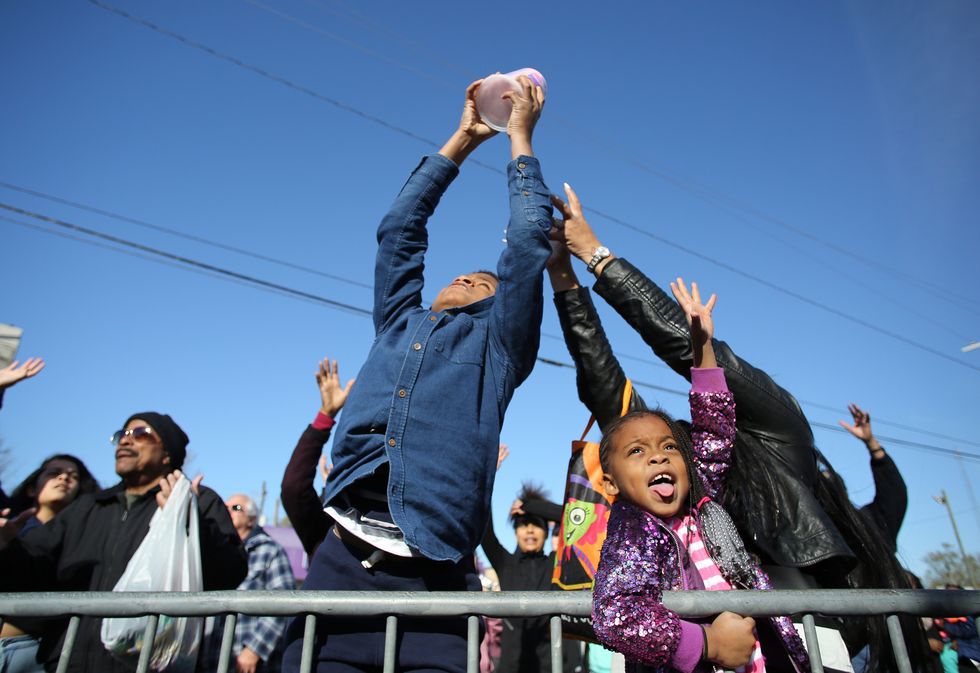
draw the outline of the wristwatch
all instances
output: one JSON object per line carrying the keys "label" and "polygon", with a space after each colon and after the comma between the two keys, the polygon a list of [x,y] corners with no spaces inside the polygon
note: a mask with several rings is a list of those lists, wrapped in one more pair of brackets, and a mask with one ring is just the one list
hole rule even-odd
{"label": "wristwatch", "polygon": [[590,273],[595,271],[595,269],[600,262],[610,256],[611,254],[610,250],[604,246],[599,246],[594,251],[591,259],[587,266],[587,269]]}

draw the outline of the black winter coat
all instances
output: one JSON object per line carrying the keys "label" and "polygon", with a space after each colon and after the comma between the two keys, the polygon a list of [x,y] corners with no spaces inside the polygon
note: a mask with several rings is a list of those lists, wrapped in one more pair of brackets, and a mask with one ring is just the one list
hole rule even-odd
{"label": "black winter coat", "polygon": [[[795,398],[774,382],[769,375],[738,357],[726,343],[716,340],[713,344],[718,365],[723,368],[737,407],[736,460],[763,455],[771,468],[759,471],[759,478],[771,480],[773,502],[754,502],[745,518],[736,521],[747,547],[759,555],[763,563],[789,568],[808,568],[815,574],[839,578],[854,565],[854,554],[815,497],[814,485],[820,477],[812,431]],[[686,317],[675,301],[626,260],[618,257],[607,264],[593,288],[632,326],[662,361],[689,381],[693,360]],[[579,396],[603,427],[619,416],[626,377],[610,347],[587,289],[583,288],[555,294],[555,301],[567,346],[576,364]],[[634,389],[631,409],[647,408]]]}
{"label": "black winter coat", "polygon": [[[33,529],[22,538],[12,541],[0,554],[0,591],[111,591],[148,531],[150,519],[157,508],[155,497],[159,487],[137,498],[127,510],[124,487],[120,484],[94,494],[83,495],[46,525]],[[201,487],[198,501],[203,578],[205,590],[235,589],[247,575],[247,556],[222,500],[212,489]],[[68,671],[91,673],[127,673],[134,669],[112,658],[101,643],[101,618],[82,618]],[[38,657],[51,672],[56,668],[67,624],[65,620],[47,621],[41,640]]]}

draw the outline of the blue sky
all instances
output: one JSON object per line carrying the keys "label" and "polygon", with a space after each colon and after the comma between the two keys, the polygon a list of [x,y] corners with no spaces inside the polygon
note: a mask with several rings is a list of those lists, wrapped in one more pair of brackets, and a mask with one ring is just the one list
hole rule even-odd
{"label": "blue sky", "polygon": [[[455,129],[465,85],[488,72],[532,66],[546,74],[550,97],[534,143],[552,190],[566,180],[578,190],[601,241],[664,284],[679,274],[718,294],[717,335],[799,397],[813,423],[836,424],[852,400],[870,410],[878,435],[980,455],[977,417],[980,352],[960,354],[960,346],[980,337],[980,301],[975,294],[980,202],[980,91],[974,76],[980,56],[980,8],[973,2],[696,5],[673,3],[534,3],[493,13],[456,3],[339,2],[335,0],[128,2],[110,5],[184,38],[183,42],[90,2],[36,3],[21,0],[0,7],[0,202],[354,306],[370,308],[375,226],[415,163]],[[13,485],[50,452],[76,452],[106,485],[114,481],[109,435],[133,411],[152,409],[171,413],[190,435],[192,464],[219,493],[270,491],[268,515],[290,450],[318,407],[314,365],[325,354],[340,359],[342,375],[354,376],[372,341],[370,321],[358,315],[1,220],[0,320],[26,329],[20,355],[44,356],[48,370],[10,393],[0,418],[0,436],[14,454],[3,483]],[[493,503],[499,531],[522,478],[539,480],[560,498],[569,443],[586,421],[570,370],[539,364],[510,407],[502,436],[513,452],[499,476]],[[506,182],[492,170],[468,163],[432,220],[427,299],[457,273],[494,265],[507,216]],[[980,517],[971,488],[980,488],[977,462],[882,440],[907,477],[911,504],[899,542],[902,559],[917,571],[926,552],[953,539],[947,516],[931,497],[947,490],[966,543],[976,552]],[[611,337],[633,379],[680,391],[685,382],[661,365],[612,311],[599,306]],[[863,447],[844,434],[816,427],[817,443],[844,475],[859,505],[874,493]],[[11,189],[12,184],[287,262],[287,267]],[[541,356],[568,362],[554,313],[547,308]],[[505,138],[496,138],[473,157],[501,170],[510,156]],[[674,413],[686,415],[684,397],[642,390]],[[37,219],[4,211],[4,218],[66,232]],[[237,65],[187,41],[239,60]]]}

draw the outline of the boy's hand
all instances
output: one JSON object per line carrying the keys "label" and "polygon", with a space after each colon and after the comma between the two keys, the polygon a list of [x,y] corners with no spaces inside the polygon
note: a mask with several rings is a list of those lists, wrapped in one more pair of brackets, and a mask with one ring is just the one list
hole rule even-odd
{"label": "boy's hand", "polygon": [[717,366],[711,341],[713,334],[713,322],[711,313],[716,303],[717,296],[713,293],[707,303],[702,303],[697,283],[693,282],[689,293],[683,278],[678,277],[675,282],[670,283],[672,293],[685,314],[690,329],[695,368],[712,368]]}
{"label": "boy's hand", "polygon": [[847,406],[854,421],[853,425],[849,424],[844,421],[839,421],[840,425],[855,437],[863,442],[871,453],[883,450],[873,434],[870,421],[870,414],[861,409],[858,405],[852,403]]}
{"label": "boy's hand", "polygon": [[338,369],[338,363],[335,359],[331,364],[330,358],[324,358],[319,364],[318,370],[315,375],[321,395],[321,412],[334,419],[343,407],[354,383],[354,379],[349,380],[345,386],[341,387]]}
{"label": "boy's hand", "polygon": [[459,132],[468,136],[477,143],[481,143],[498,133],[484,122],[477,111],[475,95],[483,79],[472,82],[467,88],[464,106],[459,127]]}
{"label": "boy's hand", "polygon": [[0,550],[6,547],[9,542],[17,537],[23,527],[28,521],[37,512],[36,508],[30,508],[22,512],[17,516],[12,518],[8,518],[10,514],[10,508],[0,510]]}
{"label": "boy's hand", "polygon": [[461,165],[471,152],[483,142],[498,133],[484,123],[477,110],[475,96],[477,90],[484,80],[480,79],[473,82],[467,87],[465,101],[460,123],[458,128],[438,152],[458,165]]}
{"label": "boy's hand", "polygon": [[731,612],[722,612],[711,624],[704,627],[707,641],[707,650],[705,658],[726,669],[733,669],[747,664],[751,657],[756,640],[754,632],[755,620],[749,617],[743,617]]}
{"label": "boy's hand", "polygon": [[544,93],[541,87],[536,85],[527,76],[520,76],[517,81],[521,86],[521,90],[517,92],[507,91],[501,97],[508,99],[512,105],[511,114],[507,126],[507,133],[511,140],[512,148],[512,158],[516,159],[519,155],[533,156],[531,144],[534,128],[540,116],[545,100]]}

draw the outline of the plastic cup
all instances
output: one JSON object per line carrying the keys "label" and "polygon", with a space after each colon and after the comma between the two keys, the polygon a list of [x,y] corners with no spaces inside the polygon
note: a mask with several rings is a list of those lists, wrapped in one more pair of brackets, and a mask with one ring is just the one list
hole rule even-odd
{"label": "plastic cup", "polygon": [[500,132],[506,131],[512,108],[511,101],[500,96],[509,91],[518,92],[522,89],[517,79],[521,75],[527,76],[535,85],[540,86],[547,97],[547,83],[543,75],[534,68],[523,68],[505,74],[497,73],[486,77],[476,91],[476,106],[482,120],[493,129]]}

